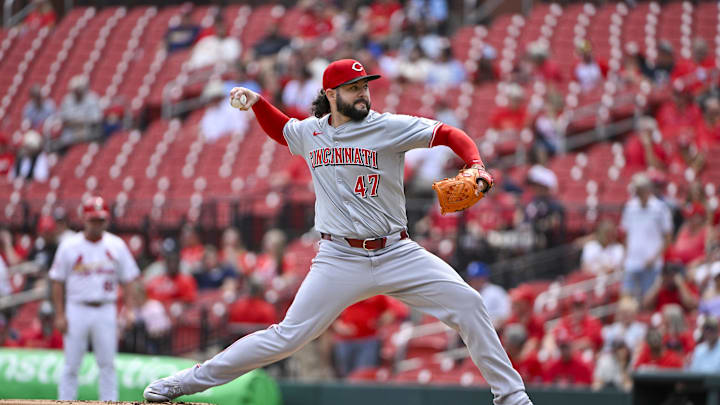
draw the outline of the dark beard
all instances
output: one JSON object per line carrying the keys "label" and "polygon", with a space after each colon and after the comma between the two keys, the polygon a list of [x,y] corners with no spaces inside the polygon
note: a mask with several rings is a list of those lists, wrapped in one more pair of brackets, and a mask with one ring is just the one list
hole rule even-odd
{"label": "dark beard", "polygon": [[[370,109],[370,102],[362,99],[358,100],[354,103],[345,103],[339,95],[336,99],[338,112],[339,112],[348,117],[353,121],[358,122],[364,120],[369,113]],[[362,103],[366,106],[366,110],[358,110],[353,107],[358,102]]]}

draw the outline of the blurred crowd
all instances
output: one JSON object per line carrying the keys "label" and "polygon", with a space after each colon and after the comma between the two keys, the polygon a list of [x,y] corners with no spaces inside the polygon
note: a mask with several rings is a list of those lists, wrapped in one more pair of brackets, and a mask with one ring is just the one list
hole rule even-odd
{"label": "blurred crowd", "polygon": [[[225,63],[231,72],[209,82],[201,94],[209,103],[199,127],[209,141],[247,129],[250,122],[227,105],[227,89],[238,84],[258,91],[293,117],[305,118],[320,87],[322,71],[330,60],[349,57],[360,60],[368,71],[384,75],[371,85],[371,93],[395,83],[417,85],[439,93],[456,91],[464,83],[503,83],[500,104],[488,113],[489,137],[523,140],[530,164],[521,176],[510,170],[493,169],[497,189],[466,213],[441,216],[436,203],[409,209],[413,237],[430,251],[452,263],[481,294],[510,358],[526,382],[630,389],[630,372],[646,368],[670,368],[720,373],[718,322],[720,315],[720,242],[717,238],[720,215],[714,185],[702,181],[720,142],[720,100],[716,60],[703,39],[693,40],[691,56],[684,58],[667,41],[660,41],[654,58],[642,54],[635,43],[626,44],[620,70],[613,70],[595,54],[589,41],[576,43],[577,61],[569,72],[558,67],[546,42],[531,42],[511,70],[500,67],[496,48],[486,44],[471,65],[457,60],[450,45],[450,8],[445,0],[380,1],[369,4],[304,0],[296,5],[297,25],[291,29],[269,20],[266,32],[247,50],[218,17],[201,23],[192,20],[189,7],[166,32],[164,45],[169,53],[191,50],[189,62],[194,70]],[[226,228],[218,240],[208,240],[190,224],[177,237],[153,241],[153,260],[143,259],[144,302],[139,312],[122,316],[126,332],[141,327],[148,335],[147,352],[168,352],[165,343],[176,321],[206,293],[217,294],[236,333],[243,334],[281,320],[310,265],[288,252],[285,234],[276,228],[267,232],[257,253],[244,248],[240,229]],[[552,160],[564,153],[568,119],[563,88],[572,80],[587,94],[609,81],[630,88],[643,85],[669,90],[667,99],[648,109],[630,134],[620,139],[622,167],[638,172],[630,183],[632,193],[617,215],[594,221],[588,235],[567,232],[568,207],[560,195],[565,185],[551,167]],[[388,297],[376,297],[347,308],[327,332],[288,361],[285,372],[298,378],[321,379],[351,376],[356,370],[381,365],[384,342],[394,325],[416,317],[406,306]],[[58,115],[63,122],[59,148],[90,138],[95,130],[109,136],[113,129],[83,77],[74,78],[59,110],[34,87],[23,115],[32,123],[18,145],[0,137],[0,174],[40,181],[48,180],[47,145],[42,128],[48,117]],[[565,246],[570,242],[582,251],[580,262],[574,269],[576,278],[617,277],[619,291],[602,317],[593,315],[592,290],[575,292],[557,304],[553,312],[538,310],[536,290],[524,284],[509,291],[491,282],[490,264],[507,256]],[[64,214],[40,217],[34,237],[14,237],[5,230],[0,235],[0,296],[41,286],[57,245],[69,230]],[[406,178],[409,200],[434,201],[428,184],[454,171],[460,164],[445,147],[408,152]],[[59,344],[51,323],[52,307],[40,305],[36,324],[21,332],[9,327],[9,313],[0,318],[0,345],[55,347]],[[439,98],[432,117],[460,128],[467,124],[447,100]],[[529,100],[528,85],[543,82],[549,89],[539,103]],[[502,151],[480,150],[489,166]],[[21,285],[7,268],[25,268]]]}

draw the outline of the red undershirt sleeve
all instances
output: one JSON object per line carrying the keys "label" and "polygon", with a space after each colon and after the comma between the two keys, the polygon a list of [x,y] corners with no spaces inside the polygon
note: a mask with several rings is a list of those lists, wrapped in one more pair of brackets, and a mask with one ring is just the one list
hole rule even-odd
{"label": "red undershirt sleeve", "polygon": [[430,148],[439,145],[444,145],[450,147],[469,167],[474,164],[478,164],[484,167],[483,161],[480,157],[478,149],[474,141],[462,130],[446,124],[440,124],[430,144]]}
{"label": "red undershirt sleeve", "polygon": [[282,145],[287,146],[287,142],[284,137],[283,128],[290,119],[290,118],[262,97],[257,101],[252,108],[261,127],[268,136]]}

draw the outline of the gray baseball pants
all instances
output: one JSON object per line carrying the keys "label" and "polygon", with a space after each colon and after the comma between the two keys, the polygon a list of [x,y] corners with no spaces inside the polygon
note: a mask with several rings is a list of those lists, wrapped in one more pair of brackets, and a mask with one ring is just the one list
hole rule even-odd
{"label": "gray baseball pants", "polygon": [[411,307],[437,318],[457,331],[469,349],[472,358],[491,388],[495,405],[531,405],[520,376],[513,368],[493,327],[480,294],[466,283],[448,264],[409,239],[399,240],[399,235],[392,235],[388,240],[388,246],[373,252],[351,247],[343,239],[321,240],[319,251],[284,320],[278,324],[239,339],[226,349],[202,364],[179,373],[181,384],[186,394],[196,393],[228,382],[252,370],[286,358],[320,335],[348,305],[382,293],[397,298]]}

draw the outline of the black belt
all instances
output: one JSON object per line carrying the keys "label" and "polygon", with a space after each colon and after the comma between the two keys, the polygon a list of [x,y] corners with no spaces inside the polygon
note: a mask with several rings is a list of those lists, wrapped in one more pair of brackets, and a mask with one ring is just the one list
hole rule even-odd
{"label": "black belt", "polygon": [[81,301],[80,303],[83,305],[93,307],[98,307],[112,303],[109,301]]}
{"label": "black belt", "polygon": [[[381,237],[383,238],[369,239],[358,239],[344,238],[348,243],[352,247],[358,248],[362,248],[366,250],[374,250],[381,249],[385,247],[387,242],[387,237]],[[400,240],[406,239],[409,237],[407,231],[404,230],[400,232]],[[331,240],[333,239],[332,235],[324,233],[321,233],[321,238],[327,240]]]}

